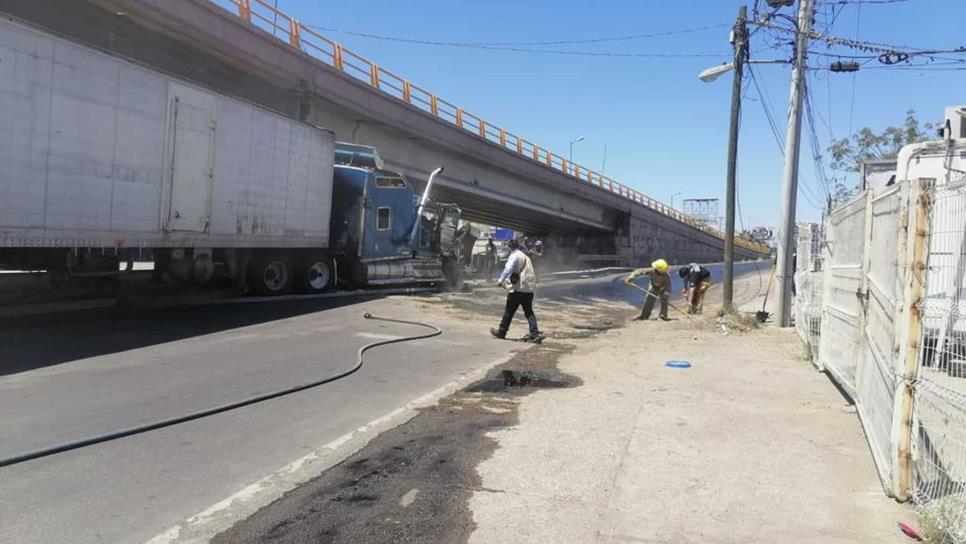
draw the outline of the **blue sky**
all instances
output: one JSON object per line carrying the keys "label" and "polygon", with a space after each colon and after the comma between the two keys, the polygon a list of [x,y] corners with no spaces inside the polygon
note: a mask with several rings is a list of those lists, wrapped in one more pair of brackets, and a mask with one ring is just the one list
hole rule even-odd
{"label": "blue sky", "polygon": [[[571,139],[584,135],[585,140],[575,145],[574,160],[599,171],[607,144],[606,174],[655,198],[680,204],[682,198],[723,198],[731,81],[728,75],[708,85],[695,77],[701,69],[730,60],[729,27],[724,26],[698,32],[635,40],[551,46],[543,48],[574,51],[645,54],[699,54],[705,57],[660,58],[580,56],[499,51],[383,41],[330,31],[322,32],[346,47],[479,116],[565,156]],[[753,5],[754,1],[706,0],[688,2],[651,0],[594,2],[574,0],[511,1],[369,0],[362,9],[358,3],[317,0],[278,0],[280,9],[308,25],[414,39],[450,42],[519,42],[586,39],[645,34],[733,23],[740,4]],[[823,153],[830,137],[840,138],[865,125],[879,129],[902,121],[907,109],[915,109],[922,121],[940,120],[945,106],[965,102],[966,71],[881,69],[874,60],[855,75],[815,70],[809,74],[818,134]],[[832,13],[838,13],[829,33],[863,40],[925,48],[945,48],[966,45],[959,16],[962,0],[911,0],[886,3],[861,3],[826,0],[818,2],[817,27],[824,29]],[[778,216],[782,159],[754,87],[747,86],[739,149],[739,194],[742,225],[775,225]],[[754,68],[784,138],[790,68],[763,64]],[[819,192],[810,149],[803,138],[801,180],[798,210],[799,219],[817,219],[821,213],[808,199]],[[789,47],[774,49],[776,38],[760,31],[752,39],[753,58],[788,58]],[[823,65],[830,59],[813,56],[809,65]],[[823,45],[814,44],[812,50],[827,51]],[[837,47],[844,55],[856,52]]]}

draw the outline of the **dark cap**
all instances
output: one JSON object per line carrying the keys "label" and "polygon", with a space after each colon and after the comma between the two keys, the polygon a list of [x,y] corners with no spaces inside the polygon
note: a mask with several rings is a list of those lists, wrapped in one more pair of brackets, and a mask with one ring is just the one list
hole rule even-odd
{"label": "dark cap", "polygon": [[520,247],[520,243],[517,239],[511,239],[507,241],[507,246],[512,249],[516,249]]}

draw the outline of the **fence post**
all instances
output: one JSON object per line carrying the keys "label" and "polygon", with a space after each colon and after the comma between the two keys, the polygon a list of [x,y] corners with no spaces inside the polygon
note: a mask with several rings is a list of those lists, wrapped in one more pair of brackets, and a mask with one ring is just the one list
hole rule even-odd
{"label": "fence post", "polygon": [[894,402],[894,413],[891,440],[895,457],[893,461],[894,471],[890,490],[898,500],[908,500],[912,482],[912,464],[911,455],[913,403],[913,384],[918,372],[919,345],[921,332],[921,307],[925,281],[930,201],[932,179],[919,179],[911,183],[910,188],[906,238],[908,268],[904,271],[902,308],[904,323],[901,331],[899,360],[902,364],[898,387]]}
{"label": "fence post", "polygon": [[300,23],[294,19],[290,19],[289,38],[289,42],[291,46],[297,49],[301,49],[301,40]]}
{"label": "fence post", "polygon": [[407,103],[411,103],[411,83],[408,81],[403,81],[403,98]]}
{"label": "fence post", "polygon": [[481,118],[480,117],[478,126],[479,132],[479,134],[481,138],[485,139],[487,138],[486,133],[486,121]]}
{"label": "fence post", "polygon": [[380,88],[380,77],[379,70],[378,66],[374,63],[370,63],[370,83],[372,87],[376,88]]}
{"label": "fence post", "polygon": [[238,16],[243,20],[247,22],[251,22],[251,0],[240,0],[238,4]]}
{"label": "fence post", "polygon": [[431,112],[434,116],[438,116],[439,115],[438,106],[438,98],[436,95],[432,95],[431,98]]}
{"label": "fence post", "polygon": [[340,71],[344,71],[343,54],[343,50],[341,44],[335,44],[333,51],[333,67]]}

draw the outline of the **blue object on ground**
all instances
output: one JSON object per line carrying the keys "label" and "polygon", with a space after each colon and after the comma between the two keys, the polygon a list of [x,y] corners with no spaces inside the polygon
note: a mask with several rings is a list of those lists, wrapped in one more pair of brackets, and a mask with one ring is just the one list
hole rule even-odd
{"label": "blue object on ground", "polygon": [[681,360],[668,360],[665,366],[669,368],[680,368],[682,369],[691,367],[691,363],[687,361]]}

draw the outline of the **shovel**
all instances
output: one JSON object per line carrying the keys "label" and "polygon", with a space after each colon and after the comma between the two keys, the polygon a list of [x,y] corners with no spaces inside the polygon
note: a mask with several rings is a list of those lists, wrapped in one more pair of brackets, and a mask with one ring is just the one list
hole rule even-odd
{"label": "shovel", "polygon": [[773,265],[769,278],[763,303],[761,310],[756,312],[756,318],[760,323],[764,323],[770,318],[771,314],[765,310],[767,303],[768,297],[774,276],[776,267],[776,265]]}
{"label": "shovel", "polygon": [[[659,301],[659,297],[652,292],[648,289],[645,289],[633,283],[625,282],[626,284],[639,290],[644,292],[648,296],[653,297]],[[668,306],[669,306],[689,319],[689,321],[693,316],[685,312],[676,306],[668,302]]]}

